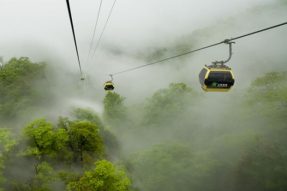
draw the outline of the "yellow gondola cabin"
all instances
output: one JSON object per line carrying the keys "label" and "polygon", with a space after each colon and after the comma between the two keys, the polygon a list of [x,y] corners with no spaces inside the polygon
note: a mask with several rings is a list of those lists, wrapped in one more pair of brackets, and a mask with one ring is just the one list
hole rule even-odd
{"label": "yellow gondola cabin", "polygon": [[225,92],[229,91],[232,86],[233,86],[235,81],[234,78],[231,68],[225,65],[213,65],[209,66],[204,66],[199,75],[199,79],[202,89],[207,92]]}

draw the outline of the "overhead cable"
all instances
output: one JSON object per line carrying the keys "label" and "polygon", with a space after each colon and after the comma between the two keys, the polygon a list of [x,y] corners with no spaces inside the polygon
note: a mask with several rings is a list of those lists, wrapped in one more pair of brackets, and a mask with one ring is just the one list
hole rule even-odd
{"label": "overhead cable", "polygon": [[78,49],[76,38],[74,27],[73,22],[71,11],[69,0],[66,0],[68,12],[69,13],[69,17],[72,30],[74,41],[75,46],[77,55],[79,68],[80,70],[81,78],[83,78],[83,74],[80,60]]}
{"label": "overhead cable", "polygon": [[100,16],[101,9],[103,0],[101,0],[100,3],[96,19],[96,21],[93,31],[93,33],[90,45],[89,50],[87,61],[88,63],[92,49],[93,44],[95,37],[96,32],[97,30],[96,31],[97,28]]}
{"label": "overhead cable", "polygon": [[95,47],[94,51],[92,55],[92,59],[94,57],[98,47],[105,31],[108,23],[109,21],[115,6],[117,0],[114,0],[113,4],[109,12],[109,14],[105,23],[102,31]]}
{"label": "overhead cable", "polygon": [[284,25],[287,25],[287,22],[283,22],[283,23],[276,25],[272,26],[259,30],[249,33],[243,35],[228,39],[209,45],[193,50],[188,51],[177,55],[172,56],[156,61],[154,61],[150,63],[135,67],[134,67],[121,71],[110,74],[108,75],[113,76],[136,70],[152,65],[167,61],[173,59],[193,53],[199,51],[223,44],[227,44],[232,41],[233,41],[249,36],[259,33],[276,28],[280,27]]}

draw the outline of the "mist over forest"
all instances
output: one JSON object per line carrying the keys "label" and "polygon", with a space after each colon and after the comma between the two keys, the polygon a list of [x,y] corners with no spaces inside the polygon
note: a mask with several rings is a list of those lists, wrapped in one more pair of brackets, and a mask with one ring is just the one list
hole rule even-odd
{"label": "mist over forest", "polygon": [[[142,22],[139,28],[133,27],[140,22],[124,15],[113,18],[96,55],[94,60],[83,64],[85,80],[80,79],[71,35],[56,42],[37,33],[34,41],[20,41],[9,39],[8,29],[0,30],[0,36],[7,36],[0,45],[0,54],[3,58],[0,71],[0,191],[162,191],[219,191],[287,191],[287,37],[287,25],[239,40],[233,46],[233,56],[228,64],[234,72],[235,84],[228,93],[203,92],[197,78],[202,67],[216,60],[225,59],[228,55],[228,45],[223,45],[114,77],[115,91],[104,91],[103,83],[109,79],[108,74],[144,64],[223,40],[286,21],[287,15],[287,2],[283,0],[270,0],[245,2],[229,4],[224,0],[222,7],[214,10],[209,3],[205,13],[193,8],[195,12],[189,13],[188,8],[175,7],[172,0],[166,2],[166,8],[154,14],[153,9],[147,11],[148,16],[135,8],[130,10],[126,6],[128,2],[118,2],[119,7],[114,14],[119,16],[122,10],[138,13],[138,19],[145,20],[158,16],[149,22]],[[82,30],[88,28],[85,22],[80,22],[82,17],[75,22],[84,29],[78,29],[79,39],[80,55],[84,55],[90,36]],[[26,26],[23,32],[29,40],[30,34]],[[139,7],[146,8],[145,2],[137,2]],[[76,1],[72,4],[77,16],[76,6],[80,3]],[[16,29],[14,34],[18,39],[22,38]],[[11,6],[8,1],[2,4],[7,7]],[[131,19],[126,23],[119,25],[125,19]],[[154,6],[161,6],[157,2],[153,2]],[[206,5],[197,2],[199,7]],[[132,27],[133,31],[124,32]],[[87,6],[87,12],[91,11]],[[190,18],[184,17],[190,14]],[[36,30],[42,30],[40,26]]]}

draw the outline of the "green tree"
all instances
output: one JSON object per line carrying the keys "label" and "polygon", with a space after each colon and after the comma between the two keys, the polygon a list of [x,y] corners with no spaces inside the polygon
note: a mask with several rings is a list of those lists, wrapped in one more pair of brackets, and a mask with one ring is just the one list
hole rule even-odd
{"label": "green tree", "polygon": [[24,156],[36,157],[37,160],[41,161],[47,159],[55,159],[61,161],[69,162],[69,160],[73,160],[75,162],[81,161],[82,162],[86,162],[93,159],[94,156],[100,158],[104,156],[104,146],[102,138],[99,132],[99,127],[94,123],[87,121],[71,121],[67,118],[60,118],[58,124],[57,128],[55,127],[44,119],[39,119],[32,122],[24,129],[24,133],[29,147],[24,150]]}
{"label": "green tree", "polygon": [[104,147],[102,138],[99,133],[99,127],[95,124],[91,122],[87,121],[72,121],[74,122],[70,122],[70,124],[68,128],[68,133],[69,139],[68,144],[71,150],[73,151],[74,155],[74,160],[76,161],[80,160],[82,162],[87,162],[91,161],[93,156],[100,158],[104,156]]}
{"label": "green tree", "polygon": [[118,94],[114,92],[108,92],[105,97],[104,100],[104,117],[105,121],[106,121],[113,126],[118,126],[124,122],[127,118],[127,110],[125,106],[124,105],[124,98],[122,97]]}
{"label": "green tree", "polygon": [[168,124],[175,119],[181,115],[185,110],[187,108],[191,105],[193,100],[196,98],[196,94],[192,90],[190,87],[183,83],[171,83],[168,88],[157,91],[147,102],[145,106],[144,123],[146,125],[154,125],[163,123]]}
{"label": "green tree", "polygon": [[[273,128],[285,128],[280,126],[286,125],[287,111],[287,72],[270,72],[256,79],[251,85],[247,94],[245,98],[245,108],[248,109],[244,112],[249,112],[248,116],[252,116],[260,121],[264,121],[267,123],[272,123]],[[265,128],[269,126],[267,124],[262,126],[257,126],[257,128]],[[277,131],[272,131],[271,134]]]}
{"label": "green tree", "polygon": [[65,129],[55,129],[52,124],[48,122],[44,119],[38,119],[29,124],[24,130],[25,135],[27,138],[29,146],[28,147],[24,152],[25,155],[30,156],[34,156],[40,160],[42,159],[40,158],[47,156],[52,157],[56,157],[59,152],[62,152],[65,148],[67,144],[68,140],[68,135]]}
{"label": "green tree", "polygon": [[22,57],[18,59],[13,58],[6,64],[0,69],[0,117],[1,121],[9,119],[13,119],[21,114],[24,114],[38,104],[43,102],[41,101],[45,99],[47,104],[50,97],[48,93],[45,89],[39,87],[38,85],[44,86],[47,85],[44,73],[45,69],[45,64],[41,63],[33,63],[27,58]]}
{"label": "green tree", "polygon": [[76,120],[85,120],[91,122],[95,124],[99,127],[99,131],[101,136],[103,139],[105,147],[105,150],[108,158],[114,156],[119,153],[119,143],[115,135],[109,130],[105,127],[104,126],[99,116],[94,112],[90,109],[76,108],[78,109],[74,109],[72,113]]}
{"label": "green tree", "polygon": [[110,162],[105,160],[102,160],[95,163],[95,167],[91,170],[87,171],[77,180],[70,182],[67,186],[67,190],[70,191],[128,191],[131,184],[131,182],[127,176],[124,170],[116,167]]}
{"label": "green tree", "polygon": [[287,181],[286,183],[287,175],[287,164],[286,157],[287,159],[286,146],[286,141],[282,144],[275,140],[270,140],[263,138],[258,138],[255,144],[251,146],[251,148],[247,150],[243,153],[239,163],[236,168],[236,183],[235,181],[236,189],[234,190],[259,191],[283,191],[287,189]]}
{"label": "green tree", "polygon": [[76,120],[78,120],[83,121],[83,120],[91,122],[95,124],[97,124],[97,125],[100,129],[105,128],[102,126],[104,126],[100,118],[95,112],[90,109],[81,108],[77,108],[72,111],[72,116],[76,118]]}
{"label": "green tree", "polygon": [[[46,161],[51,161],[51,159],[67,158],[66,156],[67,152],[68,135],[65,129],[55,128],[52,124],[48,122],[44,119],[38,119],[28,124],[24,129],[24,137],[27,142],[27,145],[22,153],[22,157],[31,159],[30,164],[26,166],[26,169],[31,172],[30,176],[23,177],[26,181],[21,180],[22,177],[18,176],[19,180],[13,180],[12,187],[14,190],[33,191],[51,191],[50,185],[53,181],[57,179],[56,174],[53,169],[53,167]],[[19,158],[18,160],[24,160],[24,158]],[[62,157],[63,154],[65,157]],[[17,163],[17,159],[15,162]]]}
{"label": "green tree", "polygon": [[287,72],[269,72],[271,73],[267,73],[263,76],[256,79],[251,85],[248,96],[250,103],[255,103],[253,102],[259,103],[266,102],[264,103],[271,102],[269,103],[280,102],[286,102],[287,100],[287,86],[286,82],[287,78]]}
{"label": "green tree", "polygon": [[0,191],[2,191],[1,186],[2,188],[3,183],[5,182],[5,178],[2,173],[3,173],[4,167],[5,169],[4,163],[7,158],[7,155],[15,145],[16,143],[16,142],[11,136],[10,131],[9,133],[8,129],[0,128]]}
{"label": "green tree", "polygon": [[210,181],[208,185],[204,183],[209,177],[214,177],[216,162],[212,158],[208,158],[208,156],[196,154],[192,152],[190,147],[177,144],[161,144],[154,146],[150,149],[133,155],[128,162],[128,168],[130,169],[133,179],[134,184],[139,187],[139,190],[152,191],[164,190],[169,191],[179,190],[183,191],[198,190],[210,190],[213,186]]}
{"label": "green tree", "polygon": [[55,173],[52,167],[46,162],[42,162],[40,163],[35,165],[34,167],[34,171],[35,175],[23,183],[14,181],[13,179],[13,190],[18,191],[18,190],[25,191],[52,191],[51,187],[51,183],[57,178]]}

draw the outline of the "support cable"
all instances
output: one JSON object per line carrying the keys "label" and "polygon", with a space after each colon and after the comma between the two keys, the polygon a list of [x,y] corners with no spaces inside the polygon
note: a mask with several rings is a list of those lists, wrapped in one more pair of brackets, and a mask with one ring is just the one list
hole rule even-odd
{"label": "support cable", "polygon": [[115,6],[117,0],[114,0],[113,4],[109,12],[108,18],[107,19],[104,25],[104,27],[102,31],[95,47],[94,51],[92,55],[92,60],[93,58],[94,57],[99,45],[105,31],[108,23],[109,21]]}
{"label": "support cable", "polygon": [[206,46],[204,46],[204,47],[189,51],[173,56],[169,57],[156,61],[143,65],[131,68],[121,71],[110,74],[111,75],[113,76],[129,72],[136,70],[152,65],[167,61],[173,59],[193,53],[199,51],[223,44],[228,44],[232,41],[234,41],[248,36],[263,32],[269,30],[279,27],[284,26],[282,25],[287,25],[287,22],[285,22],[283,23],[269,27],[259,30],[249,33],[236,37],[228,39],[223,40],[223,41]]}
{"label": "support cable", "polygon": [[94,38],[95,40],[95,35],[97,30],[96,30],[97,28],[100,16],[101,9],[103,0],[101,0],[100,3],[97,16],[95,25],[93,31],[93,33],[91,41],[88,55],[87,60],[87,64],[89,61],[92,49]]}
{"label": "support cable", "polygon": [[81,79],[83,79],[83,75],[80,59],[78,49],[76,38],[75,33],[73,22],[71,11],[69,0],[66,0],[68,12],[69,13],[69,17],[71,25],[73,35],[75,47],[76,49],[77,56],[79,68],[80,69]]}

